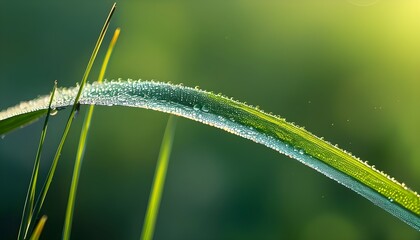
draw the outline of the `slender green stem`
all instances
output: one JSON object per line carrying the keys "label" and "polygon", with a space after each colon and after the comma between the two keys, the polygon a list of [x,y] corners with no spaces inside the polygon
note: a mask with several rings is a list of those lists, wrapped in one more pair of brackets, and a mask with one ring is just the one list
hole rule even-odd
{"label": "slender green stem", "polygon": [[[88,134],[90,129],[91,121],[94,109],[94,105],[91,105],[85,118],[82,129],[77,152],[76,157],[73,173],[69,196],[68,201],[63,232],[63,239],[70,239],[72,223],[77,190],[81,168],[82,164],[87,143]],[[118,38],[120,32],[120,28],[117,28],[109,46],[104,60],[102,66],[99,76],[98,81],[102,81],[111,55],[116,42]]]}
{"label": "slender green stem", "polygon": [[36,217],[39,213],[42,207],[44,202],[50,186],[53,179],[60,155],[65,142],[69,131],[73,121],[78,103],[83,89],[86,82],[99,49],[109,25],[112,16],[116,8],[116,4],[114,3],[107,18],[99,36],[83,76],[75,98],[74,99],[71,112],[66,124],[64,131],[55,155],[52,164],[48,173],[47,178],[43,187],[39,198],[34,208],[32,217]]}
{"label": "slender green stem", "polygon": [[47,216],[45,214],[40,220],[37,225],[30,239],[31,240],[38,240],[42,232],[44,227],[47,220]]}
{"label": "slender green stem", "polygon": [[103,63],[101,67],[100,74],[99,74],[97,82],[100,83],[103,81],[108,64],[114,48],[117,41],[119,37],[121,31],[120,28],[117,28],[114,32],[114,34],[112,38],[104,59]]}
{"label": "slender green stem", "polygon": [[141,240],[150,240],[153,238],[155,226],[160,204],[165,181],[166,175],[174,137],[175,133],[176,125],[176,117],[172,115],[169,118],[165,131],[161,146],[154,177],[154,179],[150,196],[148,206],[142,231]]}
{"label": "slender green stem", "polygon": [[26,197],[20,226],[18,235],[18,239],[22,239],[25,238],[28,229],[31,223],[33,207],[34,207],[34,203],[37,183],[39,170],[40,161],[43,145],[45,139],[48,126],[48,123],[51,111],[51,105],[56,91],[57,85],[57,81],[55,81],[54,86],[50,98],[46,117],[44,122],[43,129],[41,133],[39,144],[34,164],[31,178]]}

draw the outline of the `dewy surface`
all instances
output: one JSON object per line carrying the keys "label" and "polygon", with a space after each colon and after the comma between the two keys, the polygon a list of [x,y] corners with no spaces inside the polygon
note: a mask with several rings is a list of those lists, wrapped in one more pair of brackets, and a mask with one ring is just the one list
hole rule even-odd
{"label": "dewy surface", "polygon": [[[407,223],[416,229],[420,231],[420,196],[403,184],[399,183],[385,174],[377,170],[344,151],[313,135],[304,129],[290,123],[279,117],[265,113],[262,111],[226,97],[197,89],[166,83],[127,80],[129,81],[112,81],[101,84],[95,83],[86,85],[80,100],[80,104],[90,104],[111,106],[115,105],[145,108],[160,111],[177,115],[207,124],[262,144],[279,152],[294,158],[358,193]],[[48,95],[34,100],[22,103],[16,106],[0,112],[0,129],[2,134],[20,126],[24,123],[28,123],[43,115],[48,107]],[[59,89],[54,100],[53,107],[58,109],[72,105],[78,89],[79,88]]]}

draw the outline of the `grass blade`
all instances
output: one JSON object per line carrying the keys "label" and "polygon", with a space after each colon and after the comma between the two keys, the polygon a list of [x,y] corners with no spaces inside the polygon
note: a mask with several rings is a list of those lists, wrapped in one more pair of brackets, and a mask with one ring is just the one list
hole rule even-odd
{"label": "grass blade", "polygon": [[[387,175],[341,149],[320,138],[315,136],[306,130],[277,116],[266,113],[258,109],[226,97],[197,89],[165,83],[142,81],[112,81],[107,83],[87,85],[80,100],[80,104],[114,105],[145,108],[177,115],[219,128],[242,137],[259,143],[297,160],[332,179],[349,188],[416,229],[420,231],[420,195]],[[20,115],[25,119],[25,114],[42,109],[47,109],[46,103],[47,95],[32,101],[22,109],[22,104],[0,113],[0,124],[8,118]],[[58,95],[54,100],[58,107],[72,106],[72,102],[67,99],[76,94],[77,89],[58,89]]]}
{"label": "grass blade", "polygon": [[115,10],[116,4],[114,3],[111,9],[103,27],[96,43],[90,59],[87,66],[84,74],[81,81],[76,94],[72,105],[72,109],[70,115],[68,119],[61,139],[55,155],[48,173],[47,178],[43,187],[39,198],[33,210],[34,214],[32,215],[33,217],[37,215],[42,207],[44,202],[50,186],[53,179],[60,155],[65,142],[69,131],[73,121],[78,103],[83,89],[88,77],[94,61],[109,25],[112,16]]}
{"label": "grass blade", "polygon": [[141,237],[141,240],[150,240],[153,238],[155,226],[160,204],[166,176],[169,160],[172,148],[173,140],[175,134],[176,124],[176,118],[172,115],[170,115],[165,131],[160,150],[159,156],[156,167],[152,189],[150,195]]}
{"label": "grass blade", "polygon": [[18,239],[23,239],[26,235],[28,229],[30,225],[32,217],[32,213],[34,205],[35,198],[36,188],[38,177],[40,161],[43,145],[48,127],[48,123],[51,111],[51,105],[54,98],[55,93],[57,86],[57,81],[55,81],[54,84],[49,101],[47,113],[44,123],[40,138],[39,145],[37,151],[32,173],[27,193],[24,205],[20,227],[19,228]]}
{"label": "grass blade", "polygon": [[36,111],[26,114],[25,113],[25,117],[19,116],[12,117],[0,122],[0,136],[5,136],[5,134],[18,128],[21,127],[28,125],[42,117],[46,114],[47,110],[41,109],[43,110]]}
{"label": "grass blade", "polygon": [[42,232],[46,222],[47,218],[47,217],[45,214],[40,220],[37,225],[30,239],[31,240],[38,240]]}
{"label": "grass blade", "polygon": [[[78,147],[73,173],[68,201],[63,232],[63,239],[65,240],[70,239],[71,230],[74,208],[79,178],[82,164],[87,143],[87,139],[93,113],[94,109],[94,105],[90,105],[82,127],[81,134]],[[109,47],[105,56],[98,79],[98,82],[102,82],[109,60],[116,42],[118,38],[120,32],[120,28],[117,28],[112,39]]]}
{"label": "grass blade", "polygon": [[119,37],[120,33],[120,28],[117,28],[115,31],[108,48],[105,56],[104,59],[103,63],[101,67],[100,73],[98,77],[97,82],[100,83],[103,81],[108,64],[114,48],[117,41]]}

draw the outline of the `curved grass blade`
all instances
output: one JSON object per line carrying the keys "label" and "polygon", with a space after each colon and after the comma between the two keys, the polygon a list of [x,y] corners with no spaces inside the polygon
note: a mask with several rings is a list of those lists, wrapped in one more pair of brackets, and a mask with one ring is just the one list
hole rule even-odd
{"label": "curved grass blade", "polygon": [[48,126],[48,121],[50,116],[51,110],[52,112],[51,106],[55,93],[57,86],[57,81],[55,81],[50,97],[47,112],[40,138],[39,145],[37,151],[32,173],[24,205],[21,222],[19,229],[18,235],[17,239],[22,239],[26,238],[27,232],[31,223],[32,215],[35,199],[36,188],[38,177],[40,161],[41,155],[46,134]]}
{"label": "curved grass blade", "polygon": [[161,146],[158,160],[155,172],[152,188],[149,199],[148,207],[146,213],[145,219],[141,236],[141,240],[149,240],[153,239],[154,232],[156,221],[158,215],[161,199],[162,194],[165,182],[167,169],[172,148],[173,140],[175,134],[176,124],[176,119],[172,114],[168,120]]}
{"label": "curved grass blade", "polygon": [[[172,84],[129,80],[87,85],[80,100],[80,104],[90,104],[110,106],[114,105],[146,108],[181,116],[216,127],[264,145],[288,156],[292,157],[358,193],[414,228],[420,231],[420,196],[412,190],[346,152],[319,138],[302,128],[288,122],[284,119],[267,113],[237,101],[222,96],[196,89]],[[25,117],[25,112],[27,113],[47,108],[47,96],[32,100],[32,104],[22,104],[4,111],[0,113],[0,121],[19,115]],[[78,89],[71,88],[69,89],[59,89],[58,94],[53,103],[53,107],[60,107],[71,106]]]}
{"label": "curved grass blade", "polygon": [[0,135],[3,136],[7,133],[16,129],[20,127],[23,127],[30,124],[46,114],[47,110],[43,109],[42,110],[36,111],[29,113],[27,113],[23,116],[17,116],[6,119],[5,120],[0,122]]}
{"label": "curved grass blade", "polygon": [[90,59],[87,66],[84,74],[80,83],[80,86],[76,87],[75,97],[72,100],[72,109],[70,115],[68,119],[61,139],[55,155],[48,173],[47,178],[43,187],[39,198],[33,210],[33,217],[36,217],[42,207],[44,202],[50,186],[53,179],[60,155],[68,134],[74,118],[80,97],[88,77],[94,61],[109,25],[112,16],[116,8],[116,4],[114,3],[111,9],[103,27],[96,43]]}
{"label": "curved grass blade", "polygon": [[37,225],[30,239],[31,240],[38,240],[42,232],[44,227],[47,220],[47,216],[45,214],[40,220]]}
{"label": "curved grass blade", "polygon": [[[79,178],[82,164],[87,143],[88,134],[94,109],[94,105],[90,105],[82,127],[81,134],[78,147],[73,173],[68,201],[63,232],[63,239],[65,240],[70,239],[71,230],[74,208]],[[114,34],[109,47],[105,56],[98,79],[98,82],[102,82],[109,60],[116,42],[120,33],[120,29],[118,27],[114,33]]]}

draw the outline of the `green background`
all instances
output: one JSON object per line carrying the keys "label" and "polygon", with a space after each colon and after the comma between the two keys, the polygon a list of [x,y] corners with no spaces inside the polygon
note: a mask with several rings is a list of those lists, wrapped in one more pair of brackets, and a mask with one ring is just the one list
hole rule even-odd
{"label": "green background", "polygon": [[[120,26],[122,31],[106,74],[107,79],[123,78],[168,81],[222,93],[279,115],[340,146],[418,191],[420,187],[420,37],[420,2],[415,0],[247,1],[120,1],[90,81],[95,81],[103,55],[115,28]],[[418,232],[350,190],[297,162],[262,146],[210,127],[180,118],[154,239],[418,239]],[[73,239],[139,239],[155,165],[164,129],[168,115],[147,110],[116,107],[96,107],[77,198],[72,235]],[[74,86],[80,80],[112,1],[49,1],[17,2],[2,3],[0,10],[0,109],[49,93],[56,78],[61,86]],[[28,183],[42,125],[41,121],[0,138],[0,239],[16,238]],[[42,239],[58,239],[61,235],[71,173],[75,156],[79,131],[83,117],[79,115],[65,147],[43,213],[49,216]],[[57,146],[69,111],[63,111],[51,120],[42,161],[43,178]]]}

